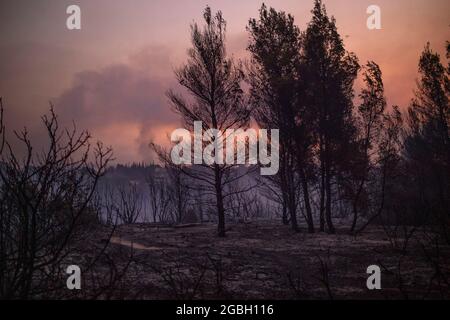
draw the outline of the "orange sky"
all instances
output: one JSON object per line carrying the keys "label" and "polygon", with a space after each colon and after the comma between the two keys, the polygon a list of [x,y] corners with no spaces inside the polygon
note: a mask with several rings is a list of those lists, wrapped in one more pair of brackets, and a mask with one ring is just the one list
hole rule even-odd
{"label": "orange sky", "polygon": [[[248,19],[257,16],[261,1],[213,0],[208,1],[192,0],[183,1],[175,0],[89,0],[77,1],[55,0],[28,1],[22,0],[2,0],[0,4],[0,94],[5,100],[7,124],[11,129],[27,125],[39,141],[41,134],[37,117],[48,109],[48,101],[53,101],[61,114],[76,121],[106,143],[113,145],[117,160],[123,162],[150,160],[151,155],[147,147],[149,140],[163,141],[169,132],[178,125],[177,118],[170,112],[164,92],[175,85],[172,70],[184,61],[189,43],[189,25],[193,20],[200,21],[203,9],[208,3],[214,11],[220,9],[228,23],[228,51],[238,57],[244,57],[248,37],[245,30]],[[345,41],[347,49],[356,53],[362,63],[370,59],[381,65],[389,105],[398,103],[403,109],[411,98],[417,72],[417,60],[427,40],[434,49],[443,54],[445,41],[450,39],[450,1],[446,0],[369,0],[324,0],[329,14],[336,17],[339,30]],[[266,5],[292,13],[303,31],[310,17],[313,0],[265,0]],[[66,6],[77,3],[82,9],[82,31],[70,31],[65,28]],[[381,7],[382,29],[370,31],[366,27],[366,9],[371,3]]]}

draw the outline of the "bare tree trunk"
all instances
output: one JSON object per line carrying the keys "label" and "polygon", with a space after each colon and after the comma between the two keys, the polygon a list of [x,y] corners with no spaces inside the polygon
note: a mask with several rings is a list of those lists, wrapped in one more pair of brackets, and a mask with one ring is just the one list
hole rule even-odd
{"label": "bare tree trunk", "polygon": [[321,173],[320,194],[320,231],[323,232],[325,231],[325,219],[324,215],[325,209],[325,166],[323,156],[323,151],[322,136],[320,139],[320,159]]}
{"label": "bare tree trunk", "polygon": [[325,215],[325,176],[324,169],[321,175],[320,197],[320,231],[323,232],[325,231],[325,218],[324,213]]}
{"label": "bare tree trunk", "polygon": [[313,233],[315,232],[314,228],[314,224],[310,202],[309,195],[308,184],[307,182],[305,173],[303,168],[302,168],[298,171],[300,171],[302,186],[304,200],[305,204],[306,214],[306,219],[308,226],[308,231],[309,233]]}
{"label": "bare tree trunk", "polygon": [[385,163],[383,166],[383,170],[381,188],[381,198],[380,205],[378,209],[376,214],[371,217],[358,229],[353,234],[357,234],[361,232],[370,224],[383,213],[385,202],[385,195],[387,176],[387,166]]}
{"label": "bare tree trunk", "polygon": [[285,160],[285,155],[282,154],[280,158],[280,162],[279,183],[279,187],[281,192],[282,204],[282,221],[283,225],[288,225],[289,223],[288,212],[290,211],[289,206],[289,191],[287,179],[287,168]]}
{"label": "bare tree trunk", "polygon": [[331,193],[331,175],[329,166],[327,164],[326,169],[326,178],[325,176],[326,182],[326,211],[325,213],[328,230],[329,234],[333,234],[335,233],[335,229],[332,222],[331,213],[331,198],[332,200]]}
{"label": "bare tree trunk", "polygon": [[216,164],[214,168],[215,176],[216,199],[217,204],[218,216],[218,236],[221,237],[225,237],[225,211],[223,203],[222,184],[221,178],[221,174],[219,166]]}
{"label": "bare tree trunk", "polygon": [[354,200],[352,205],[353,213],[353,218],[352,225],[350,231],[352,233],[353,233],[356,227],[358,215],[358,204],[361,193],[362,192],[365,180],[363,179],[362,179],[358,188],[357,193]]}
{"label": "bare tree trunk", "polygon": [[287,202],[286,197],[284,192],[282,192],[283,201],[282,206],[282,221],[283,225],[288,225],[289,223],[287,208]]}
{"label": "bare tree trunk", "polygon": [[297,208],[295,186],[293,174],[287,174],[287,188],[288,208],[290,216],[291,224],[292,228],[295,232],[299,232],[299,229],[296,214],[296,206]]}
{"label": "bare tree trunk", "polygon": [[293,193],[289,198],[289,204],[288,202],[290,216],[292,229],[296,232],[299,232],[299,229],[296,214],[296,205],[295,196]]}

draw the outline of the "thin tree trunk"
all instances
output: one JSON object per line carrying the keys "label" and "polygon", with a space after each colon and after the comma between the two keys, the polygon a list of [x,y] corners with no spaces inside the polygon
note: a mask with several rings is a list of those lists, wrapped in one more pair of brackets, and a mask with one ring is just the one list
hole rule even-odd
{"label": "thin tree trunk", "polygon": [[289,200],[289,209],[291,224],[292,228],[295,232],[299,232],[299,229],[296,214],[296,208],[295,197],[296,196],[292,195]]}
{"label": "thin tree trunk", "polygon": [[287,197],[288,195],[288,208],[290,216],[291,224],[292,228],[295,232],[299,232],[299,229],[296,214],[296,196],[294,183],[292,174],[287,174],[288,180],[288,187],[287,185],[288,192]]}
{"label": "thin tree trunk", "polygon": [[[287,203],[286,199],[283,199],[282,208],[282,221],[283,225],[288,225],[289,223],[289,221],[287,213],[287,207],[286,203]],[[283,198],[285,198],[284,195]]]}
{"label": "thin tree trunk", "polygon": [[320,195],[320,218],[319,216],[320,222],[320,231],[323,232],[325,231],[325,219],[324,215],[325,209],[325,165],[323,160],[322,137],[320,140],[320,158],[321,174]]}
{"label": "thin tree trunk", "polygon": [[353,233],[356,227],[358,216],[358,206],[359,198],[362,192],[365,180],[366,179],[362,179],[357,191],[357,193],[354,200],[352,205],[353,213],[353,218],[352,225],[350,231],[352,233]]}
{"label": "thin tree trunk", "polygon": [[383,172],[381,190],[381,201],[380,206],[376,214],[374,215],[366,221],[364,225],[363,225],[358,229],[354,232],[355,235],[361,232],[370,224],[377,218],[381,215],[384,209],[385,199],[386,182],[387,178],[387,166],[385,163],[383,167]]}
{"label": "thin tree trunk", "polygon": [[289,191],[287,187],[286,174],[284,161],[283,164],[282,170],[283,170],[281,177],[280,175],[280,184],[282,196],[282,202],[283,200],[282,206],[283,214],[282,219],[283,225],[288,225],[289,223],[288,213],[289,209],[289,197],[288,195]]}
{"label": "thin tree trunk", "polygon": [[331,198],[332,200],[331,193],[331,177],[329,165],[327,163],[326,172],[326,215],[325,213],[328,230],[328,231],[331,235],[335,233],[335,229],[332,222],[331,211]]}
{"label": "thin tree trunk", "polygon": [[308,226],[308,231],[309,233],[313,233],[315,232],[314,228],[314,224],[310,202],[309,195],[308,185],[305,174],[304,169],[300,169],[301,179],[304,199],[306,212],[306,218]]}
{"label": "thin tree trunk", "polygon": [[214,169],[215,175],[216,200],[218,213],[218,236],[221,237],[225,237],[225,212],[223,204],[222,185],[220,170],[219,166],[216,164]]}

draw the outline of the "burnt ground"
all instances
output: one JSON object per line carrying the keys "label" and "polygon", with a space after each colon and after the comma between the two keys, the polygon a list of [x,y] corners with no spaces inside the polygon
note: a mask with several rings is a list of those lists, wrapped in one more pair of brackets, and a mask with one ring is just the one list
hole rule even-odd
{"label": "burnt ground", "polygon": [[[358,236],[349,235],[344,227],[338,227],[335,236],[324,233],[309,234],[305,232],[295,233],[288,227],[274,221],[229,225],[226,238],[217,238],[215,225],[210,224],[182,227],[157,226],[149,224],[118,225],[107,251],[116,273],[129,263],[126,272],[117,284],[118,288],[110,297],[129,299],[348,299],[410,299],[449,298],[450,250],[449,245],[433,244],[430,235],[420,230],[413,232],[404,250],[405,238],[401,236],[392,236],[394,230],[388,235],[383,228],[371,226]],[[367,266],[376,264],[381,268],[381,290],[367,290]],[[97,245],[106,241],[104,233],[94,236]],[[396,234],[405,235],[397,230]]]}

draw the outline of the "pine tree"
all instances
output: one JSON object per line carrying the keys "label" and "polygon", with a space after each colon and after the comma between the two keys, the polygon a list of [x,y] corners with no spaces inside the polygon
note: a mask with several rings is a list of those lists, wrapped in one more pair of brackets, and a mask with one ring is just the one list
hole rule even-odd
{"label": "pine tree", "polygon": [[[212,14],[211,10],[208,6],[204,12],[205,27],[201,29],[195,22],[191,27],[191,37],[192,47],[189,51],[189,60],[185,66],[176,71],[176,76],[180,85],[184,87],[193,99],[188,101],[172,91],[168,91],[168,96],[176,112],[181,115],[187,129],[192,131],[195,121],[201,121],[204,130],[214,129],[223,132],[231,128],[247,128],[249,120],[249,113],[244,102],[244,93],[241,86],[245,76],[240,64],[236,64],[233,60],[227,57],[225,43],[226,23],[220,11],[216,15]],[[225,237],[225,209],[224,205],[225,185],[238,178],[229,178],[232,173],[232,165],[214,163],[210,166],[204,163],[198,167],[194,166],[184,172],[193,178],[202,181],[207,193],[215,196],[216,206],[218,217],[218,236]]]}
{"label": "pine tree", "polygon": [[252,58],[249,74],[250,92],[253,115],[261,127],[280,129],[280,169],[277,177],[271,179],[279,186],[283,198],[284,212],[289,212],[290,221],[293,229],[298,232],[297,214],[297,191],[298,179],[295,169],[295,131],[296,125],[295,121],[298,110],[298,66],[300,62],[300,30],[295,26],[293,17],[282,12],[278,12],[272,8],[268,9],[263,3],[260,9],[259,20],[250,19],[247,29],[250,34],[250,42],[248,49]]}
{"label": "pine tree", "polygon": [[325,220],[330,234],[335,232],[332,220],[332,210],[333,196],[332,183],[337,174],[338,166],[344,163],[351,151],[351,142],[354,138],[355,132],[354,120],[352,116],[353,102],[353,84],[359,69],[358,60],[355,55],[346,51],[342,40],[336,28],[336,22],[333,17],[329,18],[321,0],[316,0],[312,13],[313,17],[306,30],[303,44],[304,64],[304,74],[307,86],[305,90],[307,94],[305,99],[308,107],[316,112],[315,132],[318,142],[318,152],[317,156],[320,167],[321,186],[320,191],[320,230],[324,230]]}
{"label": "pine tree", "polygon": [[[424,210],[432,214],[437,223],[441,226],[448,240],[450,236],[448,228],[450,221],[450,145],[449,122],[450,118],[449,97],[449,76],[450,68],[445,68],[440,60],[440,55],[432,51],[429,44],[427,44],[419,60],[419,75],[418,86],[408,111],[409,132],[405,142],[406,154],[411,173],[415,178],[415,182]],[[449,46],[447,42],[447,58],[449,51]]]}

